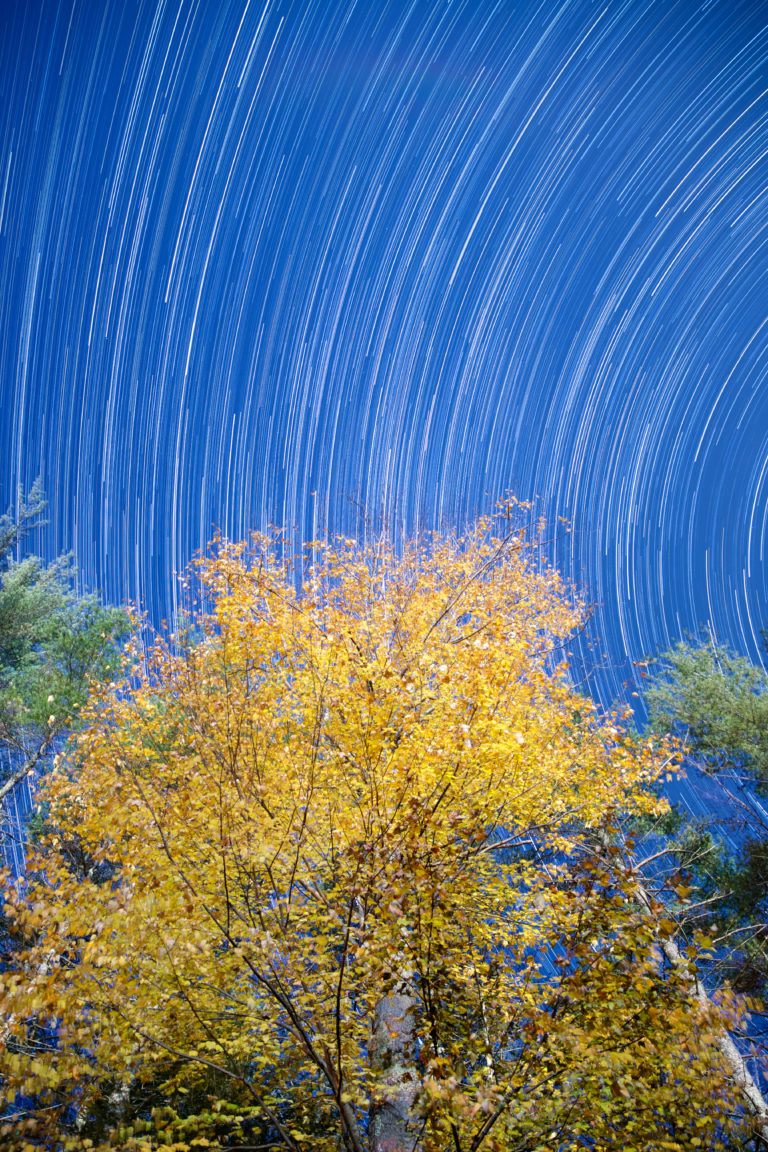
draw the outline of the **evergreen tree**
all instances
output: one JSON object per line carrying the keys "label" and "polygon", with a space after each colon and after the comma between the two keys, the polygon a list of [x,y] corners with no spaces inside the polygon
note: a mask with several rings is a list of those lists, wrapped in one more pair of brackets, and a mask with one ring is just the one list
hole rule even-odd
{"label": "evergreen tree", "polygon": [[75,571],[70,557],[62,557],[47,565],[35,555],[24,555],[24,542],[30,531],[42,526],[45,502],[41,488],[36,482],[26,499],[20,497],[17,511],[0,517],[0,801],[10,794],[27,775],[40,770],[77,723],[78,712],[86,700],[91,682],[109,680],[121,665],[118,643],[129,631],[129,616],[124,609],[104,607],[95,595],[79,595],[75,588]]}
{"label": "evergreen tree", "polygon": [[764,669],[708,639],[700,642],[693,639],[679,642],[652,663],[652,682],[645,696],[652,726],[658,732],[673,732],[683,740],[689,762],[705,773],[716,786],[718,802],[709,804],[712,817],[692,819],[681,812],[671,847],[680,865],[689,873],[696,890],[691,900],[697,905],[696,920],[719,943],[718,965],[739,989],[764,1001],[768,983],[768,830],[760,795],[768,789],[768,676]]}

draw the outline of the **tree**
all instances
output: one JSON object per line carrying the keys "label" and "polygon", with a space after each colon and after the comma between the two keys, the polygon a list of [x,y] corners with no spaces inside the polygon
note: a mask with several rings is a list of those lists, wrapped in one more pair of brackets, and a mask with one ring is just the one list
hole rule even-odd
{"label": "tree", "polygon": [[652,662],[653,676],[646,695],[650,721],[655,731],[674,731],[684,740],[689,763],[715,784],[718,794],[707,819],[680,816],[681,826],[669,845],[680,863],[690,874],[699,923],[719,942],[718,970],[727,974],[738,990],[752,995],[755,1008],[764,1010],[768,978],[768,826],[758,796],[768,785],[768,674],[761,668],[708,639],[700,642],[694,639],[679,642]]}
{"label": "tree", "polygon": [[108,679],[119,670],[119,639],[128,635],[130,618],[124,610],[103,607],[96,596],[75,594],[72,562],[65,556],[47,566],[36,556],[14,559],[27,532],[40,525],[45,502],[39,485],[34,485],[26,501],[20,497],[18,512],[0,517],[0,755],[0,801],[51,756],[76,721],[78,710],[85,704],[92,679]]}
{"label": "tree", "polygon": [[183,633],[158,641],[118,687],[95,694],[82,732],[43,789],[48,815],[25,886],[10,893],[7,911],[25,946],[0,980],[0,1008],[8,1022],[1,1056],[8,1145],[152,1149],[161,1146],[372,1152],[716,1147],[743,1120],[741,1103],[716,1041],[735,1010],[691,996],[692,959],[666,965],[660,945],[675,931],[660,903],[647,899],[612,842],[620,812],[649,813],[663,807],[648,788],[671,759],[664,741],[632,739],[615,716],[603,717],[569,685],[562,645],[583,612],[524,535],[485,519],[466,537],[360,549],[352,541],[317,547],[301,587],[276,538],[254,537],[248,547],[220,542],[195,568],[200,605]]}
{"label": "tree", "polygon": [[652,724],[657,731],[676,731],[685,737],[691,754],[710,772],[735,767],[749,772],[763,785],[768,784],[768,674],[761,668],[709,640],[705,642],[681,641],[660,656],[652,665],[654,673],[646,698]]}

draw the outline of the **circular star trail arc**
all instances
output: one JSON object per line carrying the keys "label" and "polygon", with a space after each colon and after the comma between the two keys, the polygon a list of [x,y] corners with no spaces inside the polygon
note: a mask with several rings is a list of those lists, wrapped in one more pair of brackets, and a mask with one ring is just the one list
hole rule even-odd
{"label": "circular star trail arc", "polygon": [[86,582],[111,599],[139,599],[157,620],[173,614],[176,572],[218,527],[234,537],[271,522],[292,527],[300,537],[359,530],[362,508],[406,531],[464,522],[510,489],[573,524],[553,545],[554,559],[596,604],[594,628],[608,657],[597,687],[605,697],[620,691],[634,660],[701,623],[755,658],[768,612],[768,180],[768,11],[752,2],[542,0],[538,3],[227,0],[213,2],[5,2],[0,41],[0,276],[1,494],[7,503],[40,472],[51,501],[51,522],[41,544],[51,553],[74,548]]}

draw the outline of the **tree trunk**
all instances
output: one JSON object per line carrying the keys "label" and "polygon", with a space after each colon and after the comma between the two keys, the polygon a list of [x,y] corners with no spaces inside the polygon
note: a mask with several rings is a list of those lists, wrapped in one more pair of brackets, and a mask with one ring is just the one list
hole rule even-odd
{"label": "tree trunk", "polygon": [[[748,1111],[754,1119],[756,1136],[760,1142],[761,1147],[768,1148],[768,1104],[757,1083],[751,1075],[747,1063],[727,1030],[723,1029],[717,1035],[716,1042],[727,1067],[745,1102]],[[673,939],[663,939],[658,942],[661,950],[671,965],[678,970],[684,972],[691,996],[706,1010],[712,1006],[706,990],[696,975],[690,973],[686,960]],[[635,874],[635,903],[649,919],[656,919],[650,897],[639,877]],[[603,833],[598,837],[604,849],[609,849],[608,837]]]}
{"label": "tree trunk", "polygon": [[41,744],[37,751],[30,756],[0,787],[0,802],[20,783],[21,783],[28,774],[32,772],[42,757],[47,751],[51,743],[52,737],[48,736]]}
{"label": "tree trunk", "polygon": [[[728,1032],[723,1028],[717,1035],[717,1044],[732,1077],[739,1089],[749,1111],[754,1118],[756,1133],[763,1147],[768,1147],[768,1104],[749,1070],[747,1063]],[[687,971],[687,964],[673,939],[659,940],[659,946],[671,965],[679,970]],[[710,999],[704,987],[695,975],[687,973],[687,979],[691,994],[705,1010],[711,1007]],[[644,887],[638,883],[638,903],[648,915],[652,915],[650,902]]]}
{"label": "tree trunk", "polygon": [[412,1110],[419,1086],[418,1073],[415,1065],[414,1018],[415,1002],[408,979],[403,979],[388,996],[381,999],[375,1008],[370,1052],[371,1068],[378,1075],[371,1106],[369,1131],[371,1152],[417,1152],[420,1140],[421,1128],[412,1115]]}

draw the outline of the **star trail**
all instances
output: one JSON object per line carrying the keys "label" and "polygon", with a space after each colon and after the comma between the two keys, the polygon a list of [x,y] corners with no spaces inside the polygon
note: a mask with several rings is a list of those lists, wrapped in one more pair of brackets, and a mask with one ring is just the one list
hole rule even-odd
{"label": "star trail", "polygon": [[755,0],[629,0],[542,2],[334,0],[59,0],[3,0],[0,9],[0,504],[41,474],[50,502],[50,521],[39,547],[75,551],[85,583],[111,600],[136,599],[158,620],[174,614],[177,572],[218,528],[235,537],[271,523],[289,526],[299,538],[360,531],[365,512],[406,532],[467,521],[509,490],[573,526],[552,541],[553,559],[595,605],[593,628],[607,657],[596,688],[606,699],[625,692],[633,661],[701,625],[757,660],[768,604],[768,8]]}

